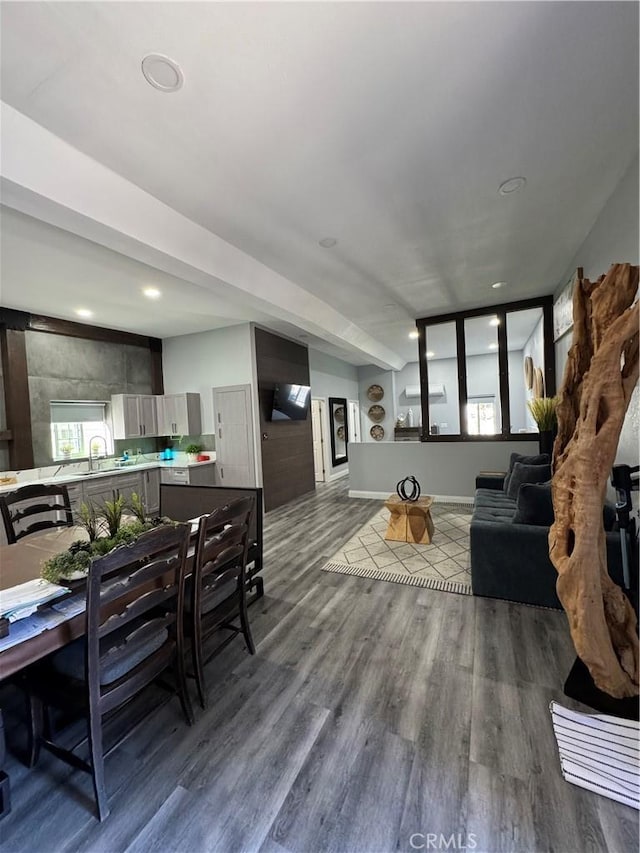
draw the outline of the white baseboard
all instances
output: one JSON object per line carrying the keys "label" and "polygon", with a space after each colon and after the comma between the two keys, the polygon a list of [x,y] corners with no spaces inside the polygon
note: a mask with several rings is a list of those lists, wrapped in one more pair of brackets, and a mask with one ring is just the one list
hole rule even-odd
{"label": "white baseboard", "polygon": [[[349,490],[348,495],[350,498],[354,498],[378,500],[386,500],[390,494],[389,492],[360,491],[354,490]],[[473,503],[474,498],[470,496],[433,495],[434,501],[441,503]]]}
{"label": "white baseboard", "polygon": [[332,474],[328,474],[325,481],[330,482],[334,481],[345,476],[348,476],[349,472],[348,468],[342,471],[336,472]]}

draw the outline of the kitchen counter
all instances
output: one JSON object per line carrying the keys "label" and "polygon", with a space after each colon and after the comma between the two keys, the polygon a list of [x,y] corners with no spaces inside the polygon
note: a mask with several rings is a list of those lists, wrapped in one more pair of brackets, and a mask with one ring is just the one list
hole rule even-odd
{"label": "kitchen counter", "polygon": [[[13,491],[20,487],[32,484],[52,484],[59,483],[68,484],[74,482],[89,482],[104,477],[108,477],[152,469],[187,469],[215,464],[216,458],[215,452],[210,451],[206,453],[211,457],[208,461],[196,462],[187,461],[185,457],[167,461],[160,459],[99,469],[89,474],[87,462],[65,464],[62,469],[57,475],[34,476],[35,472],[44,469],[32,469],[31,471],[19,472],[17,476],[18,483],[0,486],[0,493]],[[67,473],[63,468],[71,468],[75,469]]]}

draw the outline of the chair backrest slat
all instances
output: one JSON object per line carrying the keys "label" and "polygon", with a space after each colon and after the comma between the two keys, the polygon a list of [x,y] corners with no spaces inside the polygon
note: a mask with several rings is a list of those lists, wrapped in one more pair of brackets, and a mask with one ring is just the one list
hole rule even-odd
{"label": "chair backrest slat", "polygon": [[[34,484],[21,487],[11,492],[0,495],[0,508],[8,544],[14,543],[19,539],[41,530],[63,526],[73,526],[73,519],[67,487],[63,485],[51,485]],[[25,527],[21,526],[25,518],[51,513],[62,514],[64,518],[47,518]]]}
{"label": "chair backrest slat", "polygon": [[[161,648],[175,648],[175,636],[182,636],[182,627],[185,577],[190,528],[188,524],[162,525],[143,534],[133,543],[121,546],[91,562],[88,575],[86,619],[87,675],[91,702],[102,706],[110,694],[108,690],[101,690],[101,677],[105,667],[125,656],[144,644],[150,633],[157,633],[160,615],[164,627],[175,625],[175,634],[168,634]],[[132,670],[130,690],[131,696],[154,676],[158,665],[159,649],[155,649],[148,659],[148,668],[141,662]],[[126,639],[122,651],[109,651],[109,636],[130,624],[131,632],[124,631]],[[130,689],[126,687],[127,675],[123,675],[112,689],[121,697]],[[146,629],[145,622],[153,626]]]}
{"label": "chair backrest slat", "polygon": [[253,495],[248,495],[237,499],[205,516],[200,519],[193,574],[192,593],[192,609],[194,614],[198,613],[200,608],[203,582],[210,588],[213,582],[221,585],[234,577],[243,582],[246,564],[251,520],[255,502]]}

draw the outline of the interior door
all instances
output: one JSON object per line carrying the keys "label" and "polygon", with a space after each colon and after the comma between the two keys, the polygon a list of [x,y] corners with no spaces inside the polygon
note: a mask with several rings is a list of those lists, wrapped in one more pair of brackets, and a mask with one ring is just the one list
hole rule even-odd
{"label": "interior door", "polygon": [[316,482],[325,482],[324,446],[324,431],[323,427],[324,411],[324,401],[319,399],[312,399],[311,405],[312,417],[313,447],[315,478]]}
{"label": "interior door", "polygon": [[359,401],[349,400],[348,403],[348,433],[350,442],[361,442],[360,422]]}
{"label": "interior door", "polygon": [[213,388],[213,401],[216,432],[216,481],[219,486],[255,486],[255,472],[252,431],[251,389],[249,385]]}

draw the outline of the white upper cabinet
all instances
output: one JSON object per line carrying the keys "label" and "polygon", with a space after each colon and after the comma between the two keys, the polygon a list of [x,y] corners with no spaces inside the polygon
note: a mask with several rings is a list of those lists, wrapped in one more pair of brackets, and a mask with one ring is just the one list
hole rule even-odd
{"label": "white upper cabinet", "polygon": [[166,395],[158,398],[159,404],[158,408],[159,428],[159,435],[200,435],[202,431],[200,401],[200,393],[187,392],[187,393]]}
{"label": "white upper cabinet", "polygon": [[158,435],[158,426],[156,397],[152,395],[140,395],[118,394],[111,397],[111,409],[113,433],[114,439],[123,439]]}

